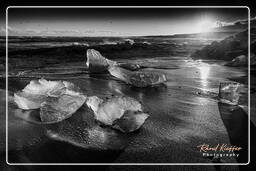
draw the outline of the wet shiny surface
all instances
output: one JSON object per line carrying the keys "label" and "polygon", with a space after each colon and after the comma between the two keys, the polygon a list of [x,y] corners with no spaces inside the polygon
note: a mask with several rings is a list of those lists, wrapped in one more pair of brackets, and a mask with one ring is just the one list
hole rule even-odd
{"label": "wet shiny surface", "polygon": [[[193,61],[187,58],[153,58],[149,59],[128,60],[126,61],[145,65],[143,70],[156,71],[167,75],[168,82],[164,85],[155,87],[141,88],[135,88],[115,79],[108,74],[96,75],[90,75],[77,64],[66,66],[56,66],[55,71],[59,67],[58,73],[46,74],[51,72],[51,68],[47,68],[36,71],[29,72],[21,77],[9,77],[9,83],[8,136],[9,162],[13,163],[70,162],[78,162],[85,163],[91,162],[144,163],[150,162],[157,163],[192,163],[196,162],[207,163],[211,162],[209,158],[203,157],[196,146],[204,143],[214,145],[221,143],[230,144],[229,133],[222,119],[221,115],[223,108],[216,97],[217,95],[219,83],[223,81],[228,81],[228,77],[232,76],[235,77],[244,76],[246,71],[239,69],[222,66],[220,62],[215,61],[207,63],[200,61]],[[23,88],[31,79],[39,78],[43,76],[45,79],[60,80],[67,80],[80,87],[84,94],[91,96],[94,95],[105,98],[115,95],[126,95],[134,98],[142,102],[150,116],[146,121],[140,130],[130,134],[124,134],[109,128],[104,128],[94,121],[92,111],[85,105],[81,108],[71,117],[59,123],[45,125],[40,123],[37,111],[27,112],[20,110],[12,101],[12,96],[14,92]],[[223,162],[238,162],[234,157],[223,158]],[[247,105],[247,99],[245,92],[239,104]],[[224,107],[226,113],[232,114],[232,110],[228,110]],[[247,92],[246,86],[244,86],[242,91]],[[5,121],[1,119],[1,124]],[[2,89],[1,94],[5,93]],[[77,74],[78,70],[82,72]]]}

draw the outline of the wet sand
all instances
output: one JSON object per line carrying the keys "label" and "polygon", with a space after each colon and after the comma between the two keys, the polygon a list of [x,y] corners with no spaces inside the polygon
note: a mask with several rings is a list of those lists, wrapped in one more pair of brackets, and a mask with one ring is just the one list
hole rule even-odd
{"label": "wet sand", "polygon": [[[207,64],[203,62],[190,61],[189,59],[153,59],[135,61],[137,63],[142,63],[150,67],[144,70],[153,70],[167,74],[168,82],[164,85],[152,88],[134,88],[119,81],[106,74],[100,75],[90,75],[86,72],[74,75],[70,74],[46,74],[51,71],[49,68],[40,73],[40,71],[33,71],[22,77],[9,77],[9,89],[10,97],[8,119],[8,136],[9,162],[27,163],[34,162],[42,163],[43,162],[77,162],[88,163],[92,162],[115,163],[211,163],[210,159],[202,156],[197,146],[203,144],[215,145],[219,143],[232,144],[245,148],[239,158],[229,157],[223,158],[221,162],[228,163],[247,162],[247,120],[247,116],[241,109],[231,110],[232,107],[222,104],[216,99],[219,82],[227,81],[230,74],[239,77],[246,76],[245,71],[239,69],[226,67],[215,63]],[[13,93],[21,89],[32,79],[43,77],[47,79],[59,80],[58,79],[70,81],[79,86],[85,94],[98,96],[104,98],[114,95],[125,95],[130,96],[142,102],[150,114],[149,118],[140,130],[131,134],[123,134],[107,128],[100,127],[93,119],[91,112],[85,105],[70,118],[59,123],[50,125],[44,125],[36,123],[38,112],[34,111],[32,115],[16,108],[16,106],[11,100]],[[4,110],[2,107],[1,112],[1,125],[4,125]],[[241,104],[246,104],[246,97],[242,97]],[[74,70],[74,68],[64,68],[63,72]],[[208,166],[208,170],[216,170],[215,166]],[[4,95],[4,88],[1,84],[1,95]],[[239,167],[232,167],[227,170],[237,170]],[[112,170],[118,170],[118,166],[109,168]],[[168,66],[174,68],[167,68],[163,66]],[[1,105],[5,100],[1,99]]]}

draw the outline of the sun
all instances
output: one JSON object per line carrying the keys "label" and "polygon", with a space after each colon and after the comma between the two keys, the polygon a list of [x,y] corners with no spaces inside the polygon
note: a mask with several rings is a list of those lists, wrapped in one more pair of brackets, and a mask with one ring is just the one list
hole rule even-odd
{"label": "sun", "polygon": [[199,20],[197,28],[197,32],[210,32],[215,26],[216,28],[216,22],[215,22],[210,19],[204,19],[200,21]]}

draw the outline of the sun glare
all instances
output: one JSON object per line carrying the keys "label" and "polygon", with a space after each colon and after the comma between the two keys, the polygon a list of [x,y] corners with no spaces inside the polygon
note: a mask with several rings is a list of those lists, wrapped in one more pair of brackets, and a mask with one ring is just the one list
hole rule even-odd
{"label": "sun glare", "polygon": [[207,32],[211,31],[212,28],[216,27],[216,23],[213,21],[209,19],[203,19],[205,20],[201,20],[198,24],[197,28],[198,32]]}

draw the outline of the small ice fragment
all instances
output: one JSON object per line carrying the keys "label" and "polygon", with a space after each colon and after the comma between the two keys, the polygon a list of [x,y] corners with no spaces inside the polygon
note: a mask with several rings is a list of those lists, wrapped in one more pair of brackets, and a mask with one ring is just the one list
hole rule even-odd
{"label": "small ice fragment", "polygon": [[228,103],[233,105],[237,105],[239,100],[239,88],[240,84],[239,83],[231,82],[222,82],[221,84],[220,82],[219,89],[219,95],[218,95],[221,101],[221,102]]}
{"label": "small ice fragment", "polygon": [[48,97],[46,101],[41,104],[40,113],[40,117],[42,122],[59,122],[65,119],[70,117],[74,113],[82,106],[86,99],[87,98],[83,95],[81,95],[77,96],[77,95],[64,94],[59,97]]}
{"label": "small ice fragment", "polygon": [[88,49],[87,52],[87,60],[86,64],[88,69],[91,73],[99,73],[107,71],[108,67],[112,65],[116,65],[116,62],[114,61],[109,60],[101,55],[100,52],[97,51],[93,49]]}
{"label": "small ice fragment", "polygon": [[165,74],[153,72],[145,71],[133,71],[133,72],[116,66],[112,66],[108,68],[111,75],[123,81],[136,87],[144,87],[157,85],[163,83],[167,81]]}
{"label": "small ice fragment", "polygon": [[132,98],[128,97],[120,96],[111,98],[105,101],[95,96],[92,96],[87,99],[86,103],[94,112],[95,119],[106,125],[108,125],[123,132],[131,132],[136,130],[141,127],[141,126],[144,122],[148,116],[149,115],[142,112],[143,108],[141,104],[136,100]]}

